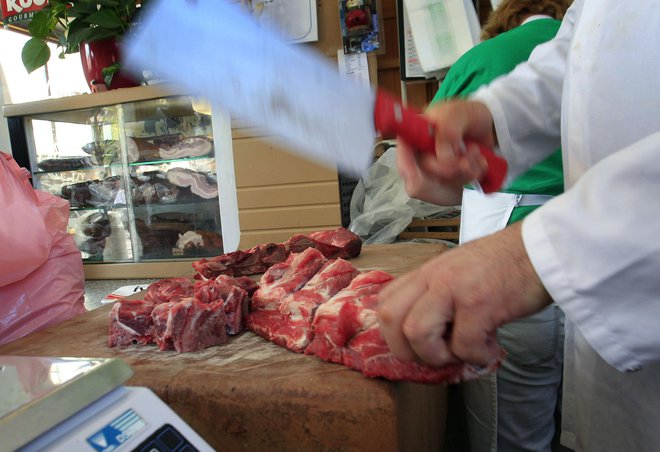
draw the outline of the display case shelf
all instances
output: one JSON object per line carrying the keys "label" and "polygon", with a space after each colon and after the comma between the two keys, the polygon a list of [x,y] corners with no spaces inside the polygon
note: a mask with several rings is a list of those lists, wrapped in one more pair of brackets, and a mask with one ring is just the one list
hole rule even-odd
{"label": "display case shelf", "polygon": [[[210,161],[214,160],[214,156],[210,155],[204,156],[187,157],[174,159],[129,162],[128,167],[135,167],[186,162],[207,160]],[[81,171],[93,171],[114,169],[121,169],[124,165],[120,163],[115,164],[86,166],[77,168],[52,170],[36,170],[31,173],[34,175],[39,175],[57,173],[63,173]]]}
{"label": "display case shelf", "polygon": [[211,155],[201,156],[189,157],[174,159],[159,160],[147,161],[139,161],[128,163],[129,167],[142,166],[163,164],[174,163],[186,162],[193,161],[212,160],[215,158]]}
{"label": "display case shelf", "polygon": [[86,207],[82,207],[78,208],[76,207],[72,207],[70,208],[70,212],[84,212],[102,210],[113,210],[124,209],[128,207],[125,205],[98,205],[100,206]]}
{"label": "display case shelf", "polygon": [[45,175],[50,174],[61,174],[69,172],[84,171],[91,171],[108,170],[113,168],[120,169],[124,166],[121,164],[112,164],[110,165],[97,165],[78,168],[72,169],[50,170],[45,171],[43,170],[36,170],[32,172],[33,176]]}
{"label": "display case shelf", "polygon": [[[85,264],[141,264],[166,261],[183,261],[188,268],[190,260],[222,253],[224,249],[220,203],[221,193],[235,196],[235,190],[220,189],[216,166],[223,163],[221,155],[232,155],[231,127],[228,118],[218,122],[210,115],[198,112],[194,108],[195,98],[164,86],[122,89],[61,99],[4,106],[12,130],[23,130],[22,136],[12,133],[12,148],[17,160],[27,162],[35,187],[69,200],[71,205],[68,230],[73,235]],[[219,150],[217,146],[230,147]]]}

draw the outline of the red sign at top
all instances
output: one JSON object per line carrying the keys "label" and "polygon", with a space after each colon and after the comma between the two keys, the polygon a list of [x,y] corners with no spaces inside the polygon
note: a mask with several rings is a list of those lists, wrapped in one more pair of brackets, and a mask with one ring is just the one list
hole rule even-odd
{"label": "red sign at top", "polygon": [[0,4],[2,8],[2,17],[5,25],[12,24],[19,22],[28,22],[34,13],[42,8],[48,3],[48,0],[0,0]]}

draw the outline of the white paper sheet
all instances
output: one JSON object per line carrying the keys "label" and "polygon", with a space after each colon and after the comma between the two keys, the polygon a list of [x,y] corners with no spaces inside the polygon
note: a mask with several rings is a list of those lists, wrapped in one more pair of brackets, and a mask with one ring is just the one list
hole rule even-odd
{"label": "white paper sheet", "polygon": [[338,64],[340,75],[355,82],[357,84],[363,86],[367,91],[371,87],[369,75],[368,58],[366,53],[348,54],[348,55],[344,53],[343,49],[338,49],[337,54]]}
{"label": "white paper sheet", "polygon": [[404,0],[404,4],[410,23],[415,45],[421,66],[425,73],[435,72],[450,67],[458,58],[475,44],[469,19],[464,0]]}

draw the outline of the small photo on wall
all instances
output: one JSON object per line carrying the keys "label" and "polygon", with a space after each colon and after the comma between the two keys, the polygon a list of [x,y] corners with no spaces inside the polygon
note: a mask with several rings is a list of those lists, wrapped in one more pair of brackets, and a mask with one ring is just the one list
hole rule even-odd
{"label": "small photo on wall", "polygon": [[381,26],[381,22],[377,0],[339,0],[339,8],[344,54],[351,54],[382,51]]}

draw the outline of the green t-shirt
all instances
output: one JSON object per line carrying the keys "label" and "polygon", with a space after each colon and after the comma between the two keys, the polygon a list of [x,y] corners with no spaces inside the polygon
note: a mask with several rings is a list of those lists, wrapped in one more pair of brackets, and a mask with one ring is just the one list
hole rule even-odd
{"label": "green t-shirt", "polygon": [[[454,63],[448,72],[432,102],[433,103],[455,97],[465,97],[496,78],[513,70],[518,64],[527,60],[532,51],[536,46],[553,38],[558,31],[561,21],[553,19],[538,19],[527,23],[480,43],[467,52]],[[541,194],[556,195],[563,192],[563,178],[561,149],[557,149],[547,158],[516,178],[504,191],[508,193],[527,194]],[[508,224],[521,219],[539,206],[525,206],[514,209]]]}

